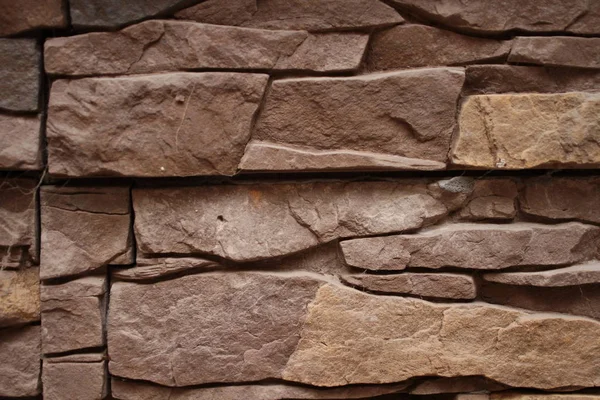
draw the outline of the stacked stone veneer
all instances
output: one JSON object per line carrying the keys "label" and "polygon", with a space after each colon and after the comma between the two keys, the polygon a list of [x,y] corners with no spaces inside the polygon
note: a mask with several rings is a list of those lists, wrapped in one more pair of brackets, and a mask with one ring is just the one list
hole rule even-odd
{"label": "stacked stone veneer", "polygon": [[600,400],[600,135],[600,0],[478,0],[152,0],[27,0],[19,2],[0,0],[0,315],[0,398],[144,400],[430,398],[513,400]]}

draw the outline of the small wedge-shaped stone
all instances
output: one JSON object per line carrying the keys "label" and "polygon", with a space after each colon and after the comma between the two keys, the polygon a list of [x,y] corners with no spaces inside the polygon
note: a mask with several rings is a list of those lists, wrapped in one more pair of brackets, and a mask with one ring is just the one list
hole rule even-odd
{"label": "small wedge-shaped stone", "polygon": [[47,130],[49,169],[51,174],[59,176],[137,176],[141,177],[211,175],[234,175],[249,137],[254,115],[257,110],[269,77],[262,74],[221,73],[170,73],[166,74],[110,78],[91,78],[76,80],[59,80],[54,83],[51,89]]}
{"label": "small wedge-shaped stone", "polygon": [[402,25],[375,34],[370,44],[370,50],[367,60],[367,69],[375,71],[432,66],[462,65],[482,62],[500,61],[505,60],[511,48],[511,42],[499,40],[471,37],[423,25]]}
{"label": "small wedge-shaped stone", "polygon": [[5,36],[12,35],[36,29],[63,28],[67,26],[67,20],[65,11],[62,0],[19,0],[18,5],[11,1],[3,1],[0,4],[0,36]]}
{"label": "small wedge-shaped stone", "polygon": [[39,271],[39,267],[28,267],[13,271],[0,269],[0,327],[23,324],[40,320]]}
{"label": "small wedge-shaped stone", "polygon": [[392,8],[377,0],[226,0],[208,0],[194,6],[181,11],[175,14],[176,18],[186,19],[213,24],[243,26],[256,28],[306,30],[313,31],[324,31],[340,29],[349,29],[372,28],[394,25],[404,21],[402,17]]}
{"label": "small wedge-shaped stone", "polygon": [[75,76],[117,74],[130,74],[201,69],[271,70],[340,71],[354,70],[359,66],[368,41],[368,34],[329,34],[313,35],[303,31],[277,31],[220,26],[180,21],[154,20],[144,22],[117,32],[94,33],[51,39],[45,42],[45,69],[48,74]]}
{"label": "small wedge-shaped stone", "polygon": [[4,329],[0,330],[0,396],[13,397],[24,397],[35,396],[41,392],[40,374],[41,361],[40,363],[41,353],[40,326],[25,326],[23,327]]}
{"label": "small wedge-shaped stone", "polygon": [[459,118],[459,131],[452,150],[452,162],[458,165],[475,168],[495,169],[556,168],[593,168],[600,165],[600,126],[597,121],[600,110],[600,93],[573,93],[560,94],[520,94],[484,95],[468,97],[462,106]]}
{"label": "small wedge-shaped stone", "polygon": [[[334,152],[321,169],[348,169],[352,167],[370,169],[377,166],[387,166],[391,169],[419,169],[419,164],[426,169],[437,169],[446,162],[450,140],[455,124],[456,102],[464,80],[464,71],[454,68],[438,68],[384,73],[342,78],[306,78],[275,80],[268,94],[263,112],[259,116],[249,147],[251,151],[244,158],[240,169],[267,170],[316,170],[315,158],[321,152],[323,158],[327,158],[327,152]],[[252,146],[270,144],[282,154],[265,161],[265,151],[255,151]],[[261,158],[254,161],[251,156]]]}
{"label": "small wedge-shaped stone", "polygon": [[159,258],[137,259],[135,267],[120,269],[112,269],[112,278],[130,281],[137,281],[150,280],[185,272],[196,271],[196,270],[203,271],[211,270],[220,266],[218,262],[197,258],[190,258],[183,257],[179,258]]}
{"label": "small wedge-shaped stone", "polygon": [[41,55],[36,40],[30,39],[0,39],[0,94],[0,108],[16,111],[37,111],[39,106],[40,71],[41,67]]}
{"label": "small wedge-shaped stone", "polygon": [[250,185],[231,185],[133,190],[136,238],[139,250],[145,255],[162,254],[210,254],[236,261],[249,261],[281,256],[310,248],[339,238],[398,232],[428,225],[442,218],[449,211],[443,201],[438,199],[442,189],[431,188],[422,183],[408,182],[316,183],[304,184]]}
{"label": "small wedge-shaped stone", "polygon": [[531,272],[499,273],[485,274],[483,277],[486,281],[511,285],[545,287],[555,287],[572,286],[588,284],[600,284],[600,262],[596,261],[588,263],[575,265],[568,267],[554,270]]}
{"label": "small wedge-shaped stone", "polygon": [[530,215],[556,220],[578,220],[586,222],[600,223],[600,178],[592,177],[583,179],[569,178],[556,178],[532,178],[524,181],[524,187],[519,196],[520,210]]}
{"label": "small wedge-shaped stone", "polygon": [[350,288],[322,281],[316,275],[241,273],[191,275],[150,285],[117,282],[112,285],[108,329],[109,368],[113,376],[153,382],[169,386],[183,386],[220,382],[246,382],[267,379],[279,379],[318,386],[391,383],[428,375],[451,377],[480,375],[511,386],[545,389],[576,386],[597,386],[600,382],[600,349],[596,343],[600,333],[600,322],[578,317],[530,313],[482,303],[468,304],[435,304],[423,300],[365,294]]}
{"label": "small wedge-shaped stone", "polygon": [[44,186],[41,191],[41,210],[42,240],[40,277],[42,280],[79,274],[89,272],[111,263],[132,263],[131,259],[125,261],[124,256],[129,255],[131,247],[130,226],[131,222],[129,188],[121,187],[94,188],[88,187],[64,187]]}
{"label": "small wedge-shaped stone", "polygon": [[514,218],[516,214],[515,200],[517,196],[517,187],[514,181],[509,179],[477,179],[474,184],[474,188],[469,202],[459,211],[458,216],[463,220],[509,220]]}
{"label": "small wedge-shaped stone", "polygon": [[392,275],[380,275],[364,274],[342,275],[340,280],[352,286],[378,293],[399,294],[403,294],[420,297],[457,300],[463,300],[474,299],[476,295],[476,291],[474,279],[471,276],[459,274],[439,273],[404,273]]}
{"label": "small wedge-shaped stone", "polygon": [[444,25],[469,32],[482,33],[497,33],[514,31],[521,32],[552,32],[563,31],[584,34],[600,34],[600,6],[597,1],[579,0],[545,0],[542,5],[538,0],[505,0],[500,3],[494,0],[390,0],[392,4],[440,23]]}
{"label": "small wedge-shaped stone", "polygon": [[523,63],[540,65],[559,66],[600,69],[600,38],[556,37],[517,37],[514,42],[508,61],[512,63]]}
{"label": "small wedge-shaped stone", "polygon": [[479,269],[502,269],[510,267],[535,265],[544,266],[557,266],[574,263],[593,258],[598,252],[600,244],[600,228],[594,226],[572,223],[553,225],[522,223],[503,225],[460,223],[432,229],[421,233],[349,240],[341,242],[341,248],[347,263],[352,266],[374,270],[398,270],[410,267],[436,268],[449,267]]}
{"label": "small wedge-shaped stone", "polygon": [[59,359],[45,359],[43,365],[42,373],[43,391],[45,400],[63,400],[68,398],[84,400],[100,400],[105,398],[107,393],[106,361],[92,362],[75,362],[69,361],[67,356],[67,360],[62,361]]}
{"label": "small wedge-shaped stone", "polygon": [[42,161],[40,144],[41,136],[41,120],[40,115],[32,115],[0,114],[0,141],[3,145],[0,149],[0,170],[38,170],[42,168]]}

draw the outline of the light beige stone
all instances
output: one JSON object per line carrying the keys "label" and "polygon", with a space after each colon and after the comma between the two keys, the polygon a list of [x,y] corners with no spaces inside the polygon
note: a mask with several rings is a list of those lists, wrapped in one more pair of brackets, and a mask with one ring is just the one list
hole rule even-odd
{"label": "light beige stone", "polygon": [[15,397],[22,397],[35,396],[41,393],[40,370],[41,370],[40,327],[30,325],[22,327],[4,329],[0,330],[0,396]]}
{"label": "light beige stone", "polygon": [[512,49],[507,60],[512,63],[520,63],[555,66],[562,66],[582,68],[600,69],[600,38],[560,37],[517,37],[514,41]]}
{"label": "light beige stone", "polygon": [[40,139],[41,119],[40,115],[0,114],[0,141],[4,145],[0,149],[0,170],[38,170],[42,168],[42,161],[40,145]]}
{"label": "light beige stone", "polygon": [[28,267],[13,271],[0,269],[0,327],[23,324],[40,320],[39,272],[39,267]]}
{"label": "light beige stone", "polygon": [[51,362],[44,360],[42,377],[44,392],[44,399],[53,400],[62,400],[70,398],[81,400],[100,400],[105,398],[107,394],[106,361],[86,363],[64,362]]}

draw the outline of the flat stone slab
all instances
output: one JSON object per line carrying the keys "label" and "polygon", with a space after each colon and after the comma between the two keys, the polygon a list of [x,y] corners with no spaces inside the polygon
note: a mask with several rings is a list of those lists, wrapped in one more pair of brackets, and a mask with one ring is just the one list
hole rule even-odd
{"label": "flat stone slab", "polygon": [[545,287],[555,287],[574,286],[588,284],[600,284],[600,261],[591,262],[553,270],[532,272],[498,273],[486,274],[482,276],[486,281],[511,285]]}
{"label": "flat stone slab", "polygon": [[600,38],[560,37],[517,37],[514,42],[508,61],[512,63],[521,63],[554,66],[562,66],[583,68],[600,69]]}
{"label": "flat stone slab", "polygon": [[67,19],[62,0],[20,0],[17,7],[9,3],[3,4],[0,14],[0,36],[6,36],[34,30],[62,28],[67,28]]}
{"label": "flat stone slab", "polygon": [[27,267],[16,270],[6,270],[0,269],[0,327],[24,324],[40,320],[39,273],[39,267]]}
{"label": "flat stone slab", "polygon": [[45,359],[43,364],[42,377],[44,392],[44,399],[55,400],[61,400],[69,398],[97,400],[104,399],[107,394],[107,390],[106,361],[78,363],[76,362],[50,362],[49,359]]}
{"label": "flat stone slab", "polygon": [[141,281],[154,279],[191,271],[209,271],[221,265],[217,262],[200,258],[184,257],[173,258],[165,257],[155,258],[137,259],[135,267],[120,269],[112,269],[111,274],[113,278],[130,281]]}
{"label": "flat stone slab", "polygon": [[[0,39],[0,92],[2,95],[0,98],[0,108],[15,111],[37,111],[39,107],[39,99],[41,60],[40,50],[35,39]],[[7,10],[3,7],[2,12]]]}
{"label": "flat stone slab", "polygon": [[41,115],[7,114],[0,114],[0,141],[4,144],[0,150],[0,170],[38,170],[42,169],[42,157],[40,144],[41,140]]}
{"label": "flat stone slab", "polygon": [[41,393],[41,384],[40,380],[41,366],[41,337],[39,325],[30,325],[22,327],[4,329],[0,330],[0,396],[15,397],[22,397],[35,396]]}

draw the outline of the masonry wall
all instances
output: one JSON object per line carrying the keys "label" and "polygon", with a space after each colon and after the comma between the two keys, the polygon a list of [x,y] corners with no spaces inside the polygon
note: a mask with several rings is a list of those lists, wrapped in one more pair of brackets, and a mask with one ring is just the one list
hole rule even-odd
{"label": "masonry wall", "polygon": [[0,398],[164,400],[220,399],[414,399],[571,400],[600,399],[600,45],[600,1],[465,0],[130,0],[29,0],[0,2]]}

